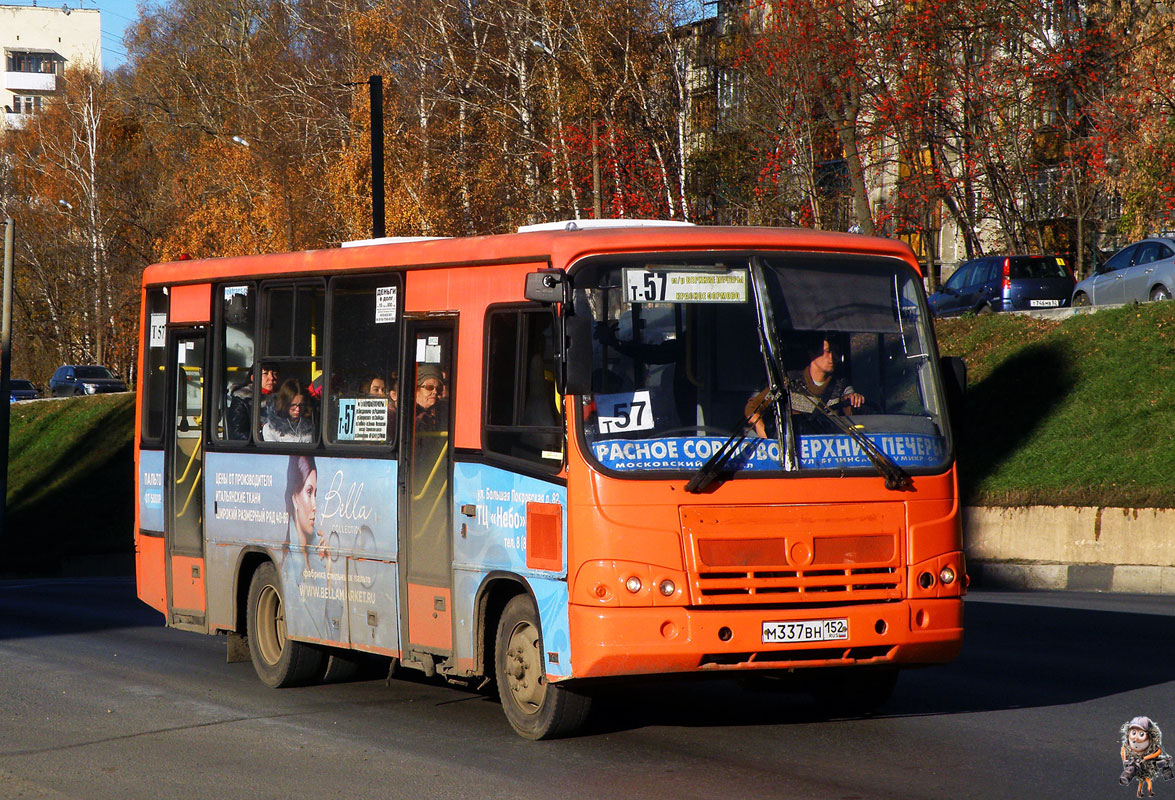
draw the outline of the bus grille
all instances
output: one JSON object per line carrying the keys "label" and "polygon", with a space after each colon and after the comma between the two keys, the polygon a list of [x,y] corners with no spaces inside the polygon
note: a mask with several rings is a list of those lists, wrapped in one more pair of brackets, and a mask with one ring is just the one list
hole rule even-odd
{"label": "bus grille", "polygon": [[904,509],[900,503],[863,506],[685,507],[681,509],[683,532],[687,544],[694,603],[700,605],[794,606],[886,602],[904,597],[903,547]]}

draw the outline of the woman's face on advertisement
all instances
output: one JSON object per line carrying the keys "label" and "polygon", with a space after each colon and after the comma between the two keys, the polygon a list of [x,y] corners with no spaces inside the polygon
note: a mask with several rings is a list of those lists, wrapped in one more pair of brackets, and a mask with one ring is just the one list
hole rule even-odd
{"label": "woman's face on advertisement", "polygon": [[293,504],[295,515],[295,525],[305,544],[309,543],[313,534],[315,522],[317,505],[316,497],[317,483],[317,471],[312,471],[308,476],[301,490],[293,495]]}

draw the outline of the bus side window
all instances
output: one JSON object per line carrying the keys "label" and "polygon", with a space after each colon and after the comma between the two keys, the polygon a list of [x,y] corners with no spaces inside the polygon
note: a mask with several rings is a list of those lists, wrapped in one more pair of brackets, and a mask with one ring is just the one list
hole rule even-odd
{"label": "bus side window", "polygon": [[[262,285],[262,337],[257,358],[260,375],[254,374],[256,418],[255,440],[302,444],[318,443],[321,415],[320,398],[323,393],[325,287],[321,281],[315,281],[275,282]],[[303,395],[298,417],[293,416],[291,402],[299,394]]]}
{"label": "bus side window", "polygon": [[325,435],[328,443],[384,446],[395,443],[397,411],[397,366],[401,329],[399,310],[401,294],[401,276],[395,273],[372,276],[337,278],[330,283],[331,305],[329,344],[329,363],[331,374],[322,397],[322,413],[326,419]]}
{"label": "bus side window", "polygon": [[220,287],[220,326],[217,341],[218,389],[216,395],[216,437],[221,440],[248,441],[250,437],[252,394],[254,390],[252,370],[254,356],[255,294],[252,284]]}
{"label": "bus side window", "polygon": [[161,443],[164,432],[164,420],[166,393],[165,371],[166,359],[165,338],[169,307],[169,298],[166,288],[147,290],[147,305],[148,323],[145,327],[144,360],[144,374],[140,377],[143,398],[142,429],[142,438],[145,443]]}
{"label": "bus side window", "polygon": [[563,457],[562,398],[556,390],[554,318],[550,309],[515,308],[489,309],[486,319],[488,329],[486,375],[487,394],[483,430],[483,445],[488,452],[535,462],[548,469],[559,470]]}

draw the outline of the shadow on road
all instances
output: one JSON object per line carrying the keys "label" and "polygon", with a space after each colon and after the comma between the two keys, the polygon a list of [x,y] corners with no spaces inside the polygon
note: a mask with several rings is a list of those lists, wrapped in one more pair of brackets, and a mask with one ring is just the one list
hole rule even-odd
{"label": "shadow on road", "polygon": [[[892,699],[876,715],[882,717],[961,714],[1080,703],[1175,680],[1175,640],[1163,635],[1175,617],[999,603],[968,603],[966,610],[966,642],[960,658],[952,664],[904,671]],[[829,717],[808,695],[798,691],[773,691],[731,680],[715,684],[688,679],[613,689],[599,698],[593,716],[593,731],[608,732],[651,726],[726,726],[796,724],[816,722]],[[1132,657],[1144,651],[1145,658]]]}
{"label": "shadow on road", "polygon": [[164,620],[161,614],[137,599],[134,578],[126,577],[51,579],[46,578],[12,579],[0,581],[0,641],[19,638],[73,634],[134,627],[164,627]]}
{"label": "shadow on road", "polygon": [[[960,657],[955,663],[904,672],[893,696],[878,714],[883,717],[962,714],[1080,703],[1169,682],[1175,679],[1175,638],[1163,635],[1175,622],[1174,616],[995,602],[966,603],[966,642]],[[655,726],[728,726],[801,724],[823,720],[829,715],[803,692],[771,689],[737,680],[701,680],[684,678],[611,685],[598,692],[590,730],[599,733]],[[165,630],[161,615],[136,599],[133,579],[128,578],[0,580],[0,641],[143,627]],[[411,680],[415,673],[404,669],[402,676]],[[194,649],[201,637],[191,634]]]}

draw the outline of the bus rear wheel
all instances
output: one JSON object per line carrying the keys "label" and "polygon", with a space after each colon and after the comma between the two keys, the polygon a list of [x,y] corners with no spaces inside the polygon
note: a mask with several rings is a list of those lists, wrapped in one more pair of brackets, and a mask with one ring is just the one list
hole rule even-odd
{"label": "bus rear wheel", "polygon": [[280,580],[275,566],[268,561],[255,571],[250,587],[247,611],[247,626],[249,650],[254,668],[262,682],[275,689],[308,684],[322,675],[325,664],[325,656],[322,650],[307,644],[287,639],[285,608]]}
{"label": "bus rear wheel", "polygon": [[533,740],[556,738],[574,733],[586,721],[591,703],[590,698],[563,685],[547,683],[541,633],[536,607],[528,595],[518,595],[510,600],[504,610],[498,626],[495,651],[495,677],[503,710],[512,727],[522,737]]}

